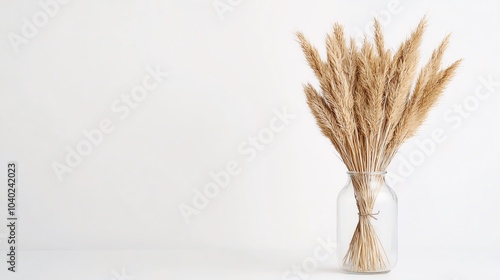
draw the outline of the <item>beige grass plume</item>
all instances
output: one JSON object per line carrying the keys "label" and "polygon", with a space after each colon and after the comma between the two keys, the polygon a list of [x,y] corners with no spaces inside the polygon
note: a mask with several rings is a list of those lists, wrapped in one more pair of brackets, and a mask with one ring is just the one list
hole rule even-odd
{"label": "beige grass plume", "polygon": [[[317,49],[299,31],[296,35],[308,62],[319,82],[320,89],[316,89],[309,83],[304,86],[307,102],[322,132],[331,142],[350,171],[363,172],[385,171],[397,151],[404,141],[414,135],[427,116],[430,110],[437,101],[452,78],[461,61],[459,60],[446,67],[441,67],[443,55],[449,42],[449,35],[443,40],[422,69],[418,70],[419,51],[427,20],[423,18],[417,27],[395,52],[386,48],[379,22],[375,20],[374,42],[369,42],[366,37],[361,45],[357,46],[353,38],[346,40],[342,25],[335,24],[331,33],[326,36],[326,60],[322,60]],[[360,215],[360,219],[344,261],[351,263],[356,271],[368,272],[381,270],[385,264],[383,250],[377,242],[370,242],[378,239],[370,223],[370,217],[375,198],[369,194],[364,182],[353,182]]]}

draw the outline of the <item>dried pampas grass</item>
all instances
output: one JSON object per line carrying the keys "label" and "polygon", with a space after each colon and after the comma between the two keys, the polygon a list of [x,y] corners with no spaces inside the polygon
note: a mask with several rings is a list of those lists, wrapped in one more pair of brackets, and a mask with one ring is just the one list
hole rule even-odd
{"label": "dried pampas grass", "polygon": [[[417,27],[395,52],[386,48],[379,22],[375,20],[374,42],[370,42],[365,38],[362,44],[358,47],[353,37],[347,42],[342,25],[337,24],[333,25],[333,32],[326,37],[327,61],[322,60],[317,49],[298,31],[297,36],[308,63],[319,81],[319,91],[310,84],[304,85],[307,102],[321,131],[331,142],[350,172],[374,172],[385,171],[397,151],[404,141],[413,136],[439,98],[460,64],[461,59],[446,67],[441,67],[443,56],[449,41],[448,35],[433,53],[428,62],[418,72],[419,50],[426,24],[425,18],[420,21]],[[362,272],[379,271],[385,266],[383,250],[378,243],[372,241],[378,239],[370,223],[370,219],[375,198],[369,192],[363,181],[353,181],[359,212],[359,222],[344,262],[348,262],[353,266],[353,270]]]}

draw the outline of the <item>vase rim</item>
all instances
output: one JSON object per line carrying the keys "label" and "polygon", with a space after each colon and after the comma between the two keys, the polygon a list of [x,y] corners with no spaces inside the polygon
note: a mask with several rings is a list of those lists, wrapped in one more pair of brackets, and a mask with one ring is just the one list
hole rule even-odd
{"label": "vase rim", "polygon": [[386,171],[347,171],[346,173],[349,175],[384,175],[388,172]]}

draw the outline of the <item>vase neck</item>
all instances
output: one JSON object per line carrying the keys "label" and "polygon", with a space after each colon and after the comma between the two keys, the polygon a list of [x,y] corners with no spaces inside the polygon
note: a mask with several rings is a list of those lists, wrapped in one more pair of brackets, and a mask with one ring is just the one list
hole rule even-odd
{"label": "vase neck", "polygon": [[385,176],[387,172],[385,171],[375,171],[371,172],[357,171],[348,171],[347,173],[349,177],[353,178],[354,177],[385,177]]}
{"label": "vase neck", "polygon": [[347,172],[349,181],[354,188],[359,190],[360,189],[379,189],[380,187],[385,185],[385,177],[386,171],[376,172],[354,172],[351,171]]}

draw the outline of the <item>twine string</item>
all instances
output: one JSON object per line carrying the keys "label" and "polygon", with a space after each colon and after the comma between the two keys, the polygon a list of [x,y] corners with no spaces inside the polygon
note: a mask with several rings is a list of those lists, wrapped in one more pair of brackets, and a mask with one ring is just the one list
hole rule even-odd
{"label": "twine string", "polygon": [[374,219],[377,220],[378,220],[377,217],[374,216],[377,215],[380,213],[380,209],[377,213],[366,213],[364,214],[358,213],[359,216],[369,216]]}

